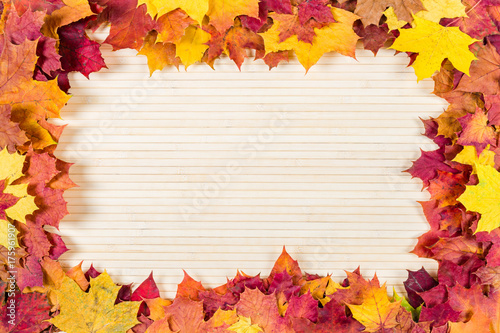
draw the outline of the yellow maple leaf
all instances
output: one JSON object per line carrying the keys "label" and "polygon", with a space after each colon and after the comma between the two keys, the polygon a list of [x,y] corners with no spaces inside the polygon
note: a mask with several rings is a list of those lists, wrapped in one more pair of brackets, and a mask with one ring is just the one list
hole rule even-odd
{"label": "yellow maple leaf", "polygon": [[6,179],[8,185],[23,175],[22,171],[25,160],[25,156],[15,153],[11,154],[4,148],[0,153],[0,180]]}
{"label": "yellow maple leaf", "polygon": [[38,208],[35,203],[35,197],[28,194],[27,192],[28,184],[22,184],[20,185],[10,185],[5,188],[4,193],[8,193],[13,195],[19,199],[15,205],[6,209],[5,212],[8,217],[19,222],[26,223],[25,215],[31,215]]}
{"label": "yellow maple leaf", "polygon": [[489,165],[475,164],[479,181],[478,185],[466,186],[466,190],[457,200],[463,204],[469,212],[470,211],[477,212],[481,214],[475,233],[483,231],[490,232],[500,226],[500,174],[496,169]]}
{"label": "yellow maple leaf", "polygon": [[[6,180],[3,193],[8,193],[20,199],[13,205],[5,209],[6,216],[14,220],[24,223],[26,223],[25,216],[31,214],[38,209],[35,203],[35,198],[27,193],[28,184],[16,185],[12,185],[12,182],[19,178],[23,175],[22,171],[26,157],[21,155],[16,152],[10,155],[5,147],[0,153],[0,181]],[[3,226],[8,227],[8,224]]]}
{"label": "yellow maple leaf", "polygon": [[359,38],[352,28],[353,23],[360,17],[350,12],[336,8],[330,8],[336,22],[328,25],[320,29],[314,28],[316,35],[311,44],[299,40],[295,34],[280,43],[280,20],[275,20],[273,25],[268,31],[260,34],[264,40],[266,54],[282,51],[293,50],[296,54],[299,61],[307,71],[322,57],[324,53],[335,51],[346,56],[355,57],[356,44]]}
{"label": "yellow maple leaf", "polygon": [[477,151],[475,146],[464,146],[463,150],[458,154],[456,156],[452,161],[456,162],[473,166],[473,174],[477,174],[476,164],[494,166],[495,164],[494,160],[495,156],[495,153],[489,149],[490,145],[488,145],[481,153],[478,157]]}
{"label": "yellow maple leaf", "polygon": [[236,310],[221,310],[219,307],[214,314],[210,321],[212,325],[214,328],[227,324],[231,325],[236,323],[239,319],[238,315],[236,314]]}
{"label": "yellow maple leaf", "polygon": [[428,10],[418,12],[415,16],[437,23],[443,18],[447,18],[466,17],[466,7],[461,0],[422,0],[423,5]]}
{"label": "yellow maple leaf", "polygon": [[90,288],[87,293],[82,291],[76,282],[66,276],[64,278],[60,288],[50,291],[56,294],[59,304],[60,311],[58,315],[48,320],[60,329],[68,333],[94,333],[125,332],[140,322],[136,318],[141,302],[123,302],[115,305],[117,294],[121,287],[114,284],[107,272],[104,272],[96,278],[90,280]]}
{"label": "yellow maple leaf", "polygon": [[[422,0],[422,3],[426,9],[415,14],[417,17],[437,23],[439,23],[442,18],[447,18],[466,17],[467,15],[465,10],[466,6],[462,4],[461,0]],[[390,7],[383,12],[387,19],[386,23],[387,23],[390,30],[395,30],[400,28],[407,24],[408,22],[398,19],[393,7]]]}
{"label": "yellow maple leaf", "polygon": [[146,3],[147,11],[154,19],[155,15],[159,17],[175,9],[179,8],[185,11],[190,17],[196,21],[201,24],[203,19],[205,15],[209,9],[209,0],[171,0],[167,1],[161,0],[138,0],[138,6]]}
{"label": "yellow maple leaf", "polygon": [[320,302],[323,306],[331,300],[328,296],[332,295],[334,293],[339,289],[345,289],[349,288],[343,287],[338,283],[332,280],[330,276],[325,277],[309,281],[306,282],[301,288],[301,294],[305,294],[306,292],[310,292],[312,297]]}
{"label": "yellow maple leaf", "polygon": [[240,15],[246,15],[257,18],[259,15],[259,0],[211,0],[209,4],[209,10],[207,15],[210,19],[210,23],[220,32],[224,32],[234,25],[234,18]]}
{"label": "yellow maple leaf", "polygon": [[380,330],[393,328],[398,325],[396,318],[397,315],[401,306],[401,301],[391,303],[387,295],[385,283],[382,287],[373,286],[368,290],[366,292],[363,303],[360,305],[355,305],[347,304],[355,319],[365,326],[365,332],[377,332]]}
{"label": "yellow maple leaf", "polygon": [[[6,249],[13,248],[18,248],[19,246],[17,238],[17,234],[19,233],[15,227],[9,222],[5,220],[1,219],[0,220],[0,245],[4,246]],[[9,236],[9,233],[14,236]]]}
{"label": "yellow maple leaf", "polygon": [[419,80],[432,76],[435,71],[439,70],[444,59],[448,59],[452,63],[455,68],[468,75],[471,62],[476,59],[473,53],[469,50],[469,46],[477,41],[461,31],[458,27],[444,27],[437,23],[426,20],[416,16],[414,18],[414,28],[410,29],[399,29],[400,35],[390,48],[404,52],[414,52],[419,53],[416,60],[412,65]]}
{"label": "yellow maple leaf", "polygon": [[180,58],[186,69],[191,65],[201,60],[205,51],[208,49],[208,45],[205,44],[211,39],[211,35],[200,28],[195,26],[191,25],[186,30],[185,34],[177,44],[176,42],[176,55]]}
{"label": "yellow maple leaf", "polygon": [[393,7],[388,7],[383,13],[386,17],[386,22],[390,30],[395,30],[401,28],[407,24],[409,22],[407,22],[403,20],[399,20],[396,15]]}
{"label": "yellow maple leaf", "polygon": [[237,333],[254,333],[263,332],[263,331],[259,326],[255,324],[251,325],[251,319],[246,317],[240,316],[238,316],[239,319],[240,320],[226,329]]}

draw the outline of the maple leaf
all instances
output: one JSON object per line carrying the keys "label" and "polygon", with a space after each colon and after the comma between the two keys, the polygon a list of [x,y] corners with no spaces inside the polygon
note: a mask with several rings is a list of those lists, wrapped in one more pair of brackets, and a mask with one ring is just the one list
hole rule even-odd
{"label": "maple leaf", "polygon": [[200,333],[205,332],[203,328],[204,324],[203,303],[201,302],[194,301],[184,297],[177,297],[170,306],[166,307],[165,310],[166,315],[165,318],[169,318],[167,322],[164,322],[162,326],[171,328],[173,332],[181,332]]}
{"label": "maple leaf", "polygon": [[14,152],[17,146],[23,145],[28,139],[23,131],[19,128],[19,124],[15,123],[11,121],[11,107],[8,105],[0,105],[0,149],[6,148],[10,152]]}
{"label": "maple leaf", "polygon": [[478,223],[475,233],[482,231],[490,232],[500,226],[500,206],[499,202],[500,196],[500,174],[492,166],[485,166],[477,164],[476,166],[479,183],[474,186],[467,186],[465,191],[458,199],[468,210],[480,213],[481,217]]}
{"label": "maple leaf", "polygon": [[[299,42],[303,42],[311,44],[313,43],[313,40],[316,35],[314,28],[322,28],[322,24],[320,24],[314,20],[310,20],[304,23],[301,22],[298,9],[294,7],[292,15],[286,14],[282,14],[274,13],[269,15],[275,23],[273,24],[279,24],[278,28],[279,32],[279,43],[282,43],[292,36],[296,36]],[[331,15],[332,13],[329,7],[326,7]],[[336,21],[332,19],[333,22]]]}
{"label": "maple leaf", "polygon": [[285,247],[283,247],[282,253],[276,261],[274,265],[268,278],[267,279],[268,283],[272,283],[276,275],[285,272],[292,277],[293,285],[299,285],[303,284],[303,274],[299,266],[297,261],[292,258],[286,251]]}
{"label": "maple leaf", "polygon": [[234,18],[240,15],[245,15],[250,17],[259,18],[259,7],[258,0],[211,0],[209,3],[209,9],[206,15],[209,17],[209,21],[218,31],[223,32],[227,31],[234,23]]}
{"label": "maple leaf", "polygon": [[176,297],[183,297],[191,299],[195,301],[200,301],[199,294],[200,292],[207,291],[200,282],[195,280],[191,277],[184,271],[184,277],[182,282],[178,286],[177,290]]}
{"label": "maple leaf", "polygon": [[364,325],[366,332],[375,332],[396,327],[398,324],[396,320],[396,317],[401,306],[401,301],[398,301],[391,303],[387,295],[385,283],[382,287],[377,287],[373,286],[369,289],[365,291],[363,303],[360,305],[347,304],[352,313],[354,318]]}
{"label": "maple leaf", "polygon": [[254,324],[251,323],[251,319],[246,317],[240,316],[238,316],[239,320],[226,329],[229,331],[232,331],[238,333],[254,333],[263,332],[263,331],[258,325]]}
{"label": "maple leaf", "polygon": [[299,61],[307,71],[319,60],[324,53],[334,51],[338,52],[344,55],[355,57],[355,51],[356,43],[359,38],[352,29],[352,25],[359,17],[347,11],[336,8],[330,8],[336,23],[332,23],[320,29],[314,29],[316,35],[313,40],[312,44],[300,41],[296,35],[291,36],[286,40],[280,43],[280,22],[276,21],[270,29],[264,33],[260,34],[264,40],[266,53],[291,50],[295,51]]}
{"label": "maple leaf", "polygon": [[431,195],[431,200],[436,200],[438,203],[438,207],[444,207],[453,205],[457,204],[456,199],[464,192],[465,188],[465,183],[467,183],[468,177],[461,173],[455,174],[438,170],[437,172],[438,176],[434,179],[430,180],[430,184],[428,190]]}
{"label": "maple leaf", "polygon": [[99,16],[111,23],[110,31],[109,35],[104,42],[113,46],[113,50],[128,48],[139,50],[143,44],[144,39],[148,32],[155,28],[155,23],[149,14],[147,14],[146,5],[138,5],[137,0],[100,0],[102,5],[107,6]]}
{"label": "maple leaf", "polygon": [[430,180],[436,178],[438,174],[438,170],[453,173],[458,173],[458,170],[455,169],[447,164],[446,163],[446,159],[444,155],[444,150],[440,148],[440,149],[433,151],[427,152],[421,150],[421,156],[415,161],[413,163],[412,167],[404,171],[410,173],[414,177],[420,178],[423,182],[425,187],[430,186]]}
{"label": "maple leaf", "polygon": [[487,109],[488,121],[493,125],[500,126],[500,96],[496,95],[486,95],[485,93],[484,98],[486,111]]}
{"label": "maple leaf", "polygon": [[38,41],[37,48],[37,53],[38,59],[37,64],[42,71],[49,74],[61,68],[60,56],[57,52],[56,47],[56,40],[42,35],[40,30],[44,22],[45,12],[36,12],[28,11],[19,17],[16,11],[11,11],[7,20],[8,23],[5,30],[5,34],[8,40],[17,45],[23,43],[25,39],[32,41]]}
{"label": "maple leaf", "polygon": [[286,14],[291,14],[292,12],[292,8],[291,1],[289,0],[265,0],[261,1],[266,5],[266,8],[277,13]]}
{"label": "maple leaf", "polygon": [[256,324],[264,330],[264,332],[287,332],[287,324],[284,318],[280,316],[275,294],[266,295],[257,289],[246,289],[241,295],[240,300],[235,307],[238,314],[246,317],[251,318],[251,322]]}
{"label": "maple leaf", "polygon": [[100,44],[89,39],[85,32],[86,21],[82,20],[60,28],[58,31],[60,38],[59,50],[62,57],[62,68],[67,72],[78,71],[88,78],[90,73],[97,72],[101,69],[106,67],[99,48]]}
{"label": "maple leaf", "polygon": [[208,48],[207,44],[212,36],[200,28],[192,25],[186,29],[185,34],[176,45],[176,55],[180,58],[186,69],[191,65],[201,60],[205,52]]}
{"label": "maple leaf", "polygon": [[136,318],[140,302],[123,302],[115,305],[115,301],[120,287],[114,284],[108,274],[104,272],[94,279],[90,279],[90,287],[88,293],[83,292],[76,282],[69,277],[65,277],[59,289],[53,289],[52,291],[58,298],[60,311],[59,314],[49,320],[49,321],[60,329],[69,333],[76,332],[123,332],[139,323]]}
{"label": "maple leaf", "polygon": [[419,81],[433,75],[435,71],[439,70],[443,61],[447,59],[452,63],[454,67],[468,75],[471,62],[476,59],[473,53],[469,50],[469,46],[477,41],[465,34],[455,27],[444,27],[437,23],[432,22],[415,16],[413,29],[399,29],[400,35],[390,48],[394,49],[398,51],[419,53],[416,60],[412,65]]}
{"label": "maple leaf", "polygon": [[482,0],[464,0],[462,1],[466,8],[467,17],[459,17],[455,19],[445,19],[441,22],[446,26],[457,26],[465,33],[473,38],[482,39],[487,36],[490,35],[498,34],[498,27],[488,10],[489,6],[488,1]]}
{"label": "maple leaf", "polygon": [[328,7],[328,0],[310,0],[301,3],[298,7],[299,13],[298,11],[299,19],[301,24],[305,24],[311,19],[321,23],[331,23],[336,22],[331,12]]}
{"label": "maple leaf", "polygon": [[186,12],[190,17],[196,21],[201,24],[203,19],[205,15],[209,9],[209,0],[174,0],[170,1],[156,0],[139,0],[138,5],[145,4],[147,5],[147,12],[153,17],[157,16],[160,17],[175,9],[179,8]]}
{"label": "maple leaf", "polygon": [[168,65],[173,65],[178,68],[180,63],[180,59],[176,55],[176,45],[169,43],[165,43],[157,42],[157,32],[153,31],[146,36],[143,46],[138,55],[145,55],[148,60],[148,65],[151,75],[157,70],[161,70]]}
{"label": "maple leaf", "polygon": [[42,332],[51,325],[47,320],[50,318],[50,307],[45,294],[37,293],[38,292],[25,294],[26,293],[15,292],[13,297],[10,297],[8,302],[13,302],[15,305],[15,315],[13,318],[9,316],[10,310],[8,307],[8,303],[3,304],[0,314],[2,319],[0,322],[0,331],[7,333],[23,333]]}
{"label": "maple leaf", "polygon": [[468,114],[465,116],[458,119],[463,129],[459,136],[457,143],[458,143],[464,146],[468,145],[472,145],[476,148],[477,152],[481,152],[489,145],[496,145],[496,136],[494,128],[488,125],[488,119],[483,110],[478,108],[474,114]]}
{"label": "maple leaf", "polygon": [[412,14],[426,9],[424,7],[420,0],[384,0],[380,1],[370,0],[359,0],[356,7],[355,14],[360,16],[363,23],[366,26],[373,24],[378,26],[381,17],[386,8],[391,7],[393,8],[398,18],[407,22],[412,22]]}
{"label": "maple leaf", "polygon": [[93,13],[87,0],[62,0],[65,6],[55,10],[49,15],[45,17],[45,23],[41,29],[42,33],[47,36],[58,39],[57,29],[90,16],[94,14]]}
{"label": "maple leaf", "polygon": [[446,18],[450,18],[467,17],[466,7],[461,0],[421,0],[426,10],[420,11],[414,15],[433,22],[439,23],[441,19]]}
{"label": "maple leaf", "polygon": [[159,34],[156,42],[165,43],[163,42],[177,43],[184,36],[186,28],[191,25],[195,25],[197,22],[190,18],[184,11],[180,9],[176,9],[162,16],[157,19],[157,29]]}
{"label": "maple leaf", "polygon": [[323,306],[331,300],[330,296],[334,293],[339,289],[346,289],[336,282],[332,280],[330,276],[326,276],[326,277],[308,281],[304,284],[301,289],[301,293],[304,294],[308,291],[314,299],[317,299]]}
{"label": "maple leaf", "polygon": [[27,185],[12,185],[13,182],[23,175],[22,173],[25,157],[18,154],[19,153],[9,154],[5,148],[4,150],[0,151],[0,164],[2,171],[0,171],[0,190],[2,191],[0,199],[0,219],[4,220],[7,216],[11,219],[26,223],[26,216],[31,214],[38,209],[37,205],[35,203],[35,198],[27,193]]}
{"label": "maple leaf", "polygon": [[22,16],[27,10],[36,11],[45,11],[49,14],[58,9],[64,6],[63,0],[12,0],[12,4],[14,4],[17,12]]}
{"label": "maple leaf", "polygon": [[235,26],[228,31],[224,37],[224,44],[225,52],[229,55],[230,59],[234,61],[240,70],[243,62],[246,57],[246,48],[254,49],[258,51],[264,51],[264,45],[262,37],[257,34],[249,29],[241,26]]}
{"label": "maple leaf", "polygon": [[484,47],[480,48],[477,54],[478,61],[475,61],[470,68],[470,76],[463,76],[456,89],[460,91],[473,92],[480,92],[487,95],[495,95],[500,93],[500,56],[495,48],[489,41]]}
{"label": "maple leaf", "polygon": [[481,281],[482,286],[483,285],[490,285],[494,288],[496,289],[500,288],[500,268],[499,266],[493,267],[485,266],[480,268],[475,272],[475,273]]}
{"label": "maple leaf", "polygon": [[489,145],[482,150],[481,154],[478,154],[475,146],[464,146],[462,151],[458,154],[455,157],[452,161],[472,166],[473,168],[473,174],[477,174],[476,164],[494,166],[495,164],[494,159],[496,155],[493,151],[489,150]]}
{"label": "maple leaf", "polygon": [[371,51],[376,55],[379,49],[383,47],[387,41],[391,38],[388,33],[388,29],[385,25],[383,26],[370,25],[365,28],[360,21],[355,21],[355,30],[358,36],[360,36],[364,44],[364,48]]}
{"label": "maple leaf", "polygon": [[408,295],[408,301],[410,305],[414,308],[418,308],[423,302],[423,300],[419,294],[426,291],[431,289],[438,285],[438,284],[423,267],[419,271],[414,271],[408,270],[408,278],[403,283]]}

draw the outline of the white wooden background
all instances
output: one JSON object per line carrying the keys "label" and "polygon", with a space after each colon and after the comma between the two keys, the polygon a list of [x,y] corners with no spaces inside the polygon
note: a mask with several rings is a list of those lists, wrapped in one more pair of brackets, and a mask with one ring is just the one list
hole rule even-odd
{"label": "white wooden background", "polygon": [[[428,194],[421,191],[421,183],[403,172],[419,154],[419,149],[435,149],[434,145],[422,135],[423,127],[418,117],[438,116],[446,104],[432,94],[432,80],[417,81],[404,53],[393,57],[394,51],[382,50],[376,58],[369,52],[358,49],[357,60],[329,53],[307,75],[295,59],[271,71],[260,61],[247,61],[240,72],[227,58],[219,60],[214,71],[205,65],[191,66],[188,71],[168,69],[149,78],[146,58],[133,51],[111,52],[110,47],[102,46],[108,69],[92,75],[90,82],[80,75],[72,75],[72,98],[61,114],[68,125],[57,151],[59,158],[75,163],[71,178],[81,186],[66,193],[70,214],[61,224],[60,232],[71,251],[60,258],[64,266],[72,266],[83,260],[86,268],[92,263],[99,270],[107,269],[115,281],[121,283],[142,282],[152,269],[164,297],[173,297],[184,270],[210,288],[222,284],[239,269],[249,274],[268,274],[284,245],[305,271],[320,274],[332,273],[338,282],[346,276],[343,270],[354,270],[359,264],[363,274],[371,278],[376,271],[380,279],[401,291],[408,269],[417,270],[423,265],[435,274],[436,264],[408,253],[428,227],[417,200],[427,200]],[[95,35],[102,40],[105,34]]]}

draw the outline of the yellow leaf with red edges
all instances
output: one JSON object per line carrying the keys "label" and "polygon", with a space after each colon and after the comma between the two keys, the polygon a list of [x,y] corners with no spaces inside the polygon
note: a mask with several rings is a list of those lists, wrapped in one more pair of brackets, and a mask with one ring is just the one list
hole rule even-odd
{"label": "yellow leaf with red edges", "polygon": [[327,52],[337,52],[346,56],[355,57],[356,44],[360,37],[352,30],[353,22],[360,18],[353,13],[337,8],[330,8],[333,16],[336,22],[328,25],[320,29],[314,28],[316,35],[313,39],[312,44],[301,41],[300,42],[295,34],[284,41],[280,43],[280,21],[275,20],[273,25],[268,31],[260,34],[264,40],[266,54],[273,52],[292,50],[295,52],[299,61],[307,71]]}

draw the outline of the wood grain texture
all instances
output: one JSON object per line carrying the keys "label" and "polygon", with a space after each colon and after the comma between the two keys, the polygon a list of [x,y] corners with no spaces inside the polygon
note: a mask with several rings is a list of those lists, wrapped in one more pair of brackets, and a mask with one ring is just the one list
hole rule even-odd
{"label": "wood grain texture", "polygon": [[332,273],[339,282],[345,275],[343,270],[354,270],[359,264],[363,274],[371,278],[376,271],[380,279],[400,291],[408,269],[418,269],[423,265],[432,272],[437,265],[408,253],[428,227],[417,200],[427,200],[428,194],[421,191],[422,184],[403,172],[419,154],[419,148],[427,150],[436,148],[421,134],[424,128],[418,117],[439,116],[446,104],[431,94],[433,84],[429,79],[418,83],[403,54],[393,56],[394,51],[382,50],[376,58],[369,52],[358,49],[356,60],[332,54],[326,56],[306,75],[295,58],[270,72],[262,62],[246,61],[241,72],[226,58],[219,60],[214,71],[205,65],[193,65],[187,72],[168,69],[149,78],[146,59],[131,51],[112,52],[106,45],[102,49],[109,69],[91,75],[89,82],[80,75],[72,75],[72,98],[62,114],[67,126],[57,152],[58,157],[73,163],[72,178],[81,187],[66,191],[70,214],[61,225],[60,232],[71,251],[61,257],[63,266],[72,266],[84,259],[84,268],[93,263],[98,270],[106,269],[118,283],[140,283],[153,270],[163,296],[173,297],[184,270],[210,288],[222,284],[239,269],[247,273],[267,275],[284,245],[305,271],[320,274]]}

